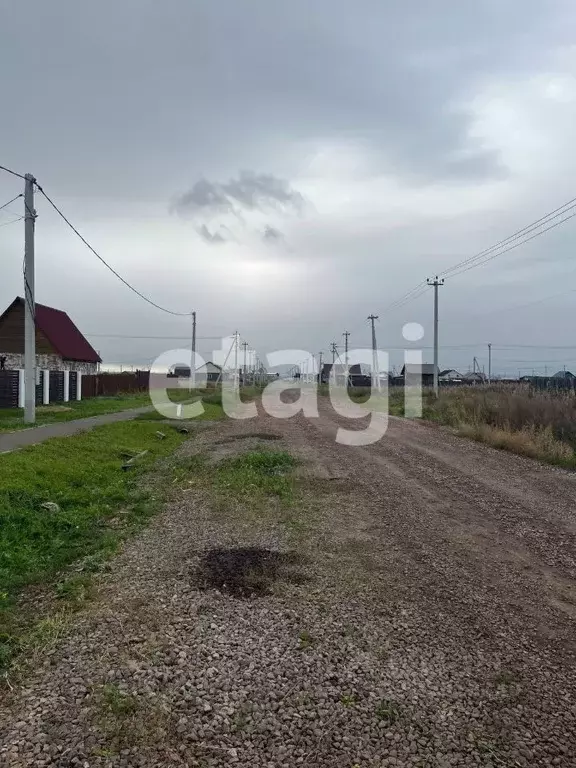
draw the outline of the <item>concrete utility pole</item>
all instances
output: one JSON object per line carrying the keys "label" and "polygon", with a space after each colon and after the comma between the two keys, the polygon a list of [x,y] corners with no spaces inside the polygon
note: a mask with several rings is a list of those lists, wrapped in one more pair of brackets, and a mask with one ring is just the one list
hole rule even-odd
{"label": "concrete utility pole", "polygon": [[437,398],[439,393],[438,368],[438,292],[438,287],[444,285],[444,279],[439,280],[437,275],[434,280],[428,279],[427,282],[428,285],[434,286],[434,364],[433,381],[434,393]]}
{"label": "concrete utility pole", "polygon": [[321,350],[319,353],[319,364],[318,379],[318,383],[321,384],[322,382],[322,362],[323,354]]}
{"label": "concrete utility pole", "polygon": [[191,358],[191,381],[193,390],[196,386],[196,311],[192,311],[192,335]]}
{"label": "concrete utility pole", "polygon": [[233,379],[234,389],[238,389],[238,347],[239,335],[236,330],[234,337],[234,377]]}
{"label": "concrete utility pole", "polygon": [[345,385],[347,388],[349,381],[348,383],[349,375],[349,357],[348,353],[349,349],[349,340],[350,332],[346,331],[342,335],[344,336],[345,342]]}
{"label": "concrete utility pole", "polygon": [[243,353],[243,381],[244,385],[246,383],[247,373],[247,352],[248,344],[245,340],[243,343],[242,341]]}
{"label": "concrete utility pole", "polygon": [[488,342],[488,383],[491,383],[492,379],[492,344]]}
{"label": "concrete utility pole", "polygon": [[36,415],[36,357],[35,334],[35,260],[34,245],[35,229],[34,188],[35,178],[30,174],[25,174],[25,183],[24,201],[25,209],[24,215],[25,223],[24,287],[25,305],[25,404],[24,419],[25,423],[35,423]]}
{"label": "concrete utility pole", "polygon": [[372,369],[372,387],[376,386],[377,389],[380,390],[380,382],[379,367],[377,349],[375,326],[375,322],[379,317],[372,314],[373,315],[368,316],[368,320],[371,321],[372,337],[372,350],[373,354]]}
{"label": "concrete utility pole", "polygon": [[330,374],[330,378],[335,384],[336,380],[336,373],[335,368],[337,353],[337,346],[336,342],[331,342],[332,362],[332,366]]}

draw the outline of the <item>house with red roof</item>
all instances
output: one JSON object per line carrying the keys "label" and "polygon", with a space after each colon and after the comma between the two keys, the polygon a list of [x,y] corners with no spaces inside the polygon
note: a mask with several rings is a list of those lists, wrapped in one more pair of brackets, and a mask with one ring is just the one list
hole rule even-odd
{"label": "house with red roof", "polygon": [[[95,374],[101,359],[68,315],[64,311],[36,303],[35,308],[36,332],[36,360],[38,369],[56,371],[73,371],[84,374]],[[0,367],[7,369],[24,369],[24,347],[25,303],[23,298],[17,297],[0,316]]]}

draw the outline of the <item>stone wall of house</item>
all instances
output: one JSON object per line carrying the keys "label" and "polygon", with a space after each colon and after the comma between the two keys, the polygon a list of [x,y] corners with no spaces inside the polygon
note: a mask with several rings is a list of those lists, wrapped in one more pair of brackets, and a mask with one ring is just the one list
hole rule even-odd
{"label": "stone wall of house", "polygon": [[[68,361],[64,361],[58,355],[50,354],[41,354],[36,356],[37,367],[43,370],[48,370],[61,371],[68,370],[82,373],[84,375],[97,374],[97,364],[92,363]],[[20,354],[4,353],[0,351],[0,357],[6,357],[5,366],[6,369],[24,369],[24,355]]]}

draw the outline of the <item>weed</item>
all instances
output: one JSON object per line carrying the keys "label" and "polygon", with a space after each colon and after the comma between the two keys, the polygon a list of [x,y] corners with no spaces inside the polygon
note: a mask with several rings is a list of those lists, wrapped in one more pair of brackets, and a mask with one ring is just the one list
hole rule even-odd
{"label": "weed", "polygon": [[340,697],[340,701],[343,706],[349,708],[355,705],[358,701],[358,696],[355,694],[345,694]]}
{"label": "weed", "polygon": [[138,708],[138,701],[134,696],[123,691],[114,683],[107,683],[102,687],[101,694],[101,705],[104,711],[112,715],[117,718],[125,718],[134,714]]}
{"label": "weed", "polygon": [[315,646],[318,640],[313,636],[306,630],[304,630],[299,633],[299,641],[298,650],[303,651],[311,648]]}
{"label": "weed", "polygon": [[65,600],[74,605],[79,605],[90,599],[92,595],[92,581],[88,575],[79,575],[57,582],[54,589],[57,597],[62,600]]}
{"label": "weed", "polygon": [[499,673],[495,678],[495,682],[497,686],[510,686],[516,682],[516,676],[512,672],[504,670]]}
{"label": "weed", "polygon": [[289,476],[291,469],[296,465],[296,460],[286,452],[260,451],[252,451],[231,459],[226,460],[219,465],[215,480],[215,484],[218,489],[233,493],[238,497],[249,497],[259,493],[266,496],[275,495],[283,498],[290,497],[293,492],[293,478]]}
{"label": "weed", "polygon": [[392,700],[382,699],[376,709],[376,715],[378,719],[389,725],[391,725],[397,721],[400,715],[400,708],[398,704]]}

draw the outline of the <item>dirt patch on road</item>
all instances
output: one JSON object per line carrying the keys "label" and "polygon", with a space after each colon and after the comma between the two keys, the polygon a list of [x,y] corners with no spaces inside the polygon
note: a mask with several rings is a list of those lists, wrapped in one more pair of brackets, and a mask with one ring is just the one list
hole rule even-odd
{"label": "dirt patch on road", "polygon": [[295,552],[282,552],[256,547],[230,549],[212,549],[202,554],[195,575],[200,589],[215,589],[238,598],[262,597],[271,593],[273,584],[278,581],[303,582],[303,574],[295,572],[294,567],[300,563],[301,559]]}

